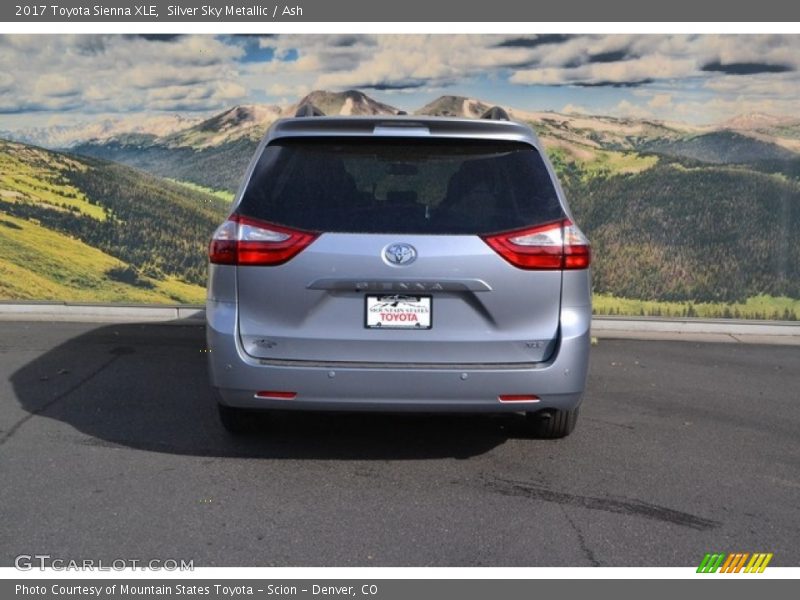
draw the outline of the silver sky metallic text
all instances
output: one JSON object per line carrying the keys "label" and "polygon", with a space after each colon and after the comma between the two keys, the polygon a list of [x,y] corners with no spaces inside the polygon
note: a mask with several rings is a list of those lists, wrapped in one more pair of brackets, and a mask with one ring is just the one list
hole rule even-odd
{"label": "silver sky metallic text", "polygon": [[167,10],[167,17],[211,17],[219,19],[223,17],[251,17],[274,18],[278,16],[303,16],[303,10],[302,6],[274,5],[259,5],[255,4],[250,6],[236,6],[232,5],[216,6],[208,5],[198,6],[168,5]]}

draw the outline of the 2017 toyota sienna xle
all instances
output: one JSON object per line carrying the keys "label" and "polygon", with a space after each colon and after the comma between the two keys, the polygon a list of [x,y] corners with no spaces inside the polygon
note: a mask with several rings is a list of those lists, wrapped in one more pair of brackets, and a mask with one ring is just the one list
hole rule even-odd
{"label": "2017 toyota sienna xle", "polygon": [[509,120],[502,109],[491,109],[483,119],[420,117],[325,117],[308,105],[293,118],[276,121],[259,146],[227,220],[215,232],[209,248],[210,265],[206,315],[211,384],[217,389],[221,422],[231,433],[245,429],[255,409],[402,411],[510,411],[526,413],[531,435],[546,438],[564,437],[574,429],[587,376],[591,321],[589,244],[572,217],[554,172],[531,128]]}

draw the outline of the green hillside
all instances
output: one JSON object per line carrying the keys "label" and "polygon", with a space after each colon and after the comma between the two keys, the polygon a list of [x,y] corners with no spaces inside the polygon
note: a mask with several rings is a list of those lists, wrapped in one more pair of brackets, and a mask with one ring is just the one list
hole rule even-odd
{"label": "green hillside", "polygon": [[238,139],[215,146],[196,148],[189,146],[171,146],[159,143],[130,143],[124,140],[85,143],[70,149],[77,154],[122,163],[161,177],[194,183],[209,189],[235,193],[259,141],[244,137]]}
{"label": "green hillside", "polygon": [[198,303],[203,301],[206,266],[205,248],[210,234],[225,214],[227,203],[213,196],[114,163],[71,156],[17,143],[0,141],[0,298],[90,301]]}
{"label": "green hillside", "polygon": [[205,290],[201,285],[187,283],[173,277],[157,279],[136,275],[126,263],[84,243],[29,221],[6,215],[0,215],[0,299],[94,302],[173,303],[200,303],[204,302]]}
{"label": "green hillside", "polygon": [[724,318],[770,320],[800,320],[800,299],[762,295],[754,296],[740,302],[661,301],[620,298],[607,294],[595,293],[593,299],[593,313],[597,315],[608,315],[615,316],[622,315],[635,316],[691,318]]}
{"label": "green hillside", "polygon": [[699,163],[689,165],[663,160],[653,167],[634,174],[586,180],[565,172],[564,182],[573,211],[592,242],[595,292],[644,300],[710,302],[740,302],[761,294],[800,298],[800,183],[781,175],[770,175],[739,167],[712,166]]}
{"label": "green hillside", "polygon": [[662,139],[646,140],[639,144],[638,149],[644,151],[698,160],[709,163],[723,164],[736,163],[749,163],[761,161],[780,160],[789,160],[797,156],[794,153],[776,144],[759,140],[733,131],[723,130],[700,135],[686,137],[673,140]]}

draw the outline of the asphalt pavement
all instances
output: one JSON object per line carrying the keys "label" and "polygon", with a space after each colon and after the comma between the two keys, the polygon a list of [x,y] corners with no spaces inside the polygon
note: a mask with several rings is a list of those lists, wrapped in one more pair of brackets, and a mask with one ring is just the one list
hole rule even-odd
{"label": "asphalt pavement", "polygon": [[602,339],[592,349],[590,380],[578,426],[570,437],[555,442],[526,439],[519,416],[280,414],[247,437],[234,440],[218,426],[213,397],[207,383],[203,328],[197,325],[2,322],[0,334],[0,566],[12,566],[17,554],[46,554],[65,559],[182,559],[206,566],[695,566],[706,552],[773,552],[773,566],[800,566],[800,346]]}

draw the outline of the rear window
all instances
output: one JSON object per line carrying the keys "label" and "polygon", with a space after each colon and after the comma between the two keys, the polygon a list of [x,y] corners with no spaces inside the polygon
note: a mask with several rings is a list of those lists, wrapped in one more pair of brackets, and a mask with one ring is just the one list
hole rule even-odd
{"label": "rear window", "polygon": [[289,138],[275,141],[264,149],[237,212],[278,224],[312,231],[367,233],[482,234],[524,227],[557,219],[564,216],[552,182],[538,151],[525,143],[469,140],[424,140],[357,138]]}

